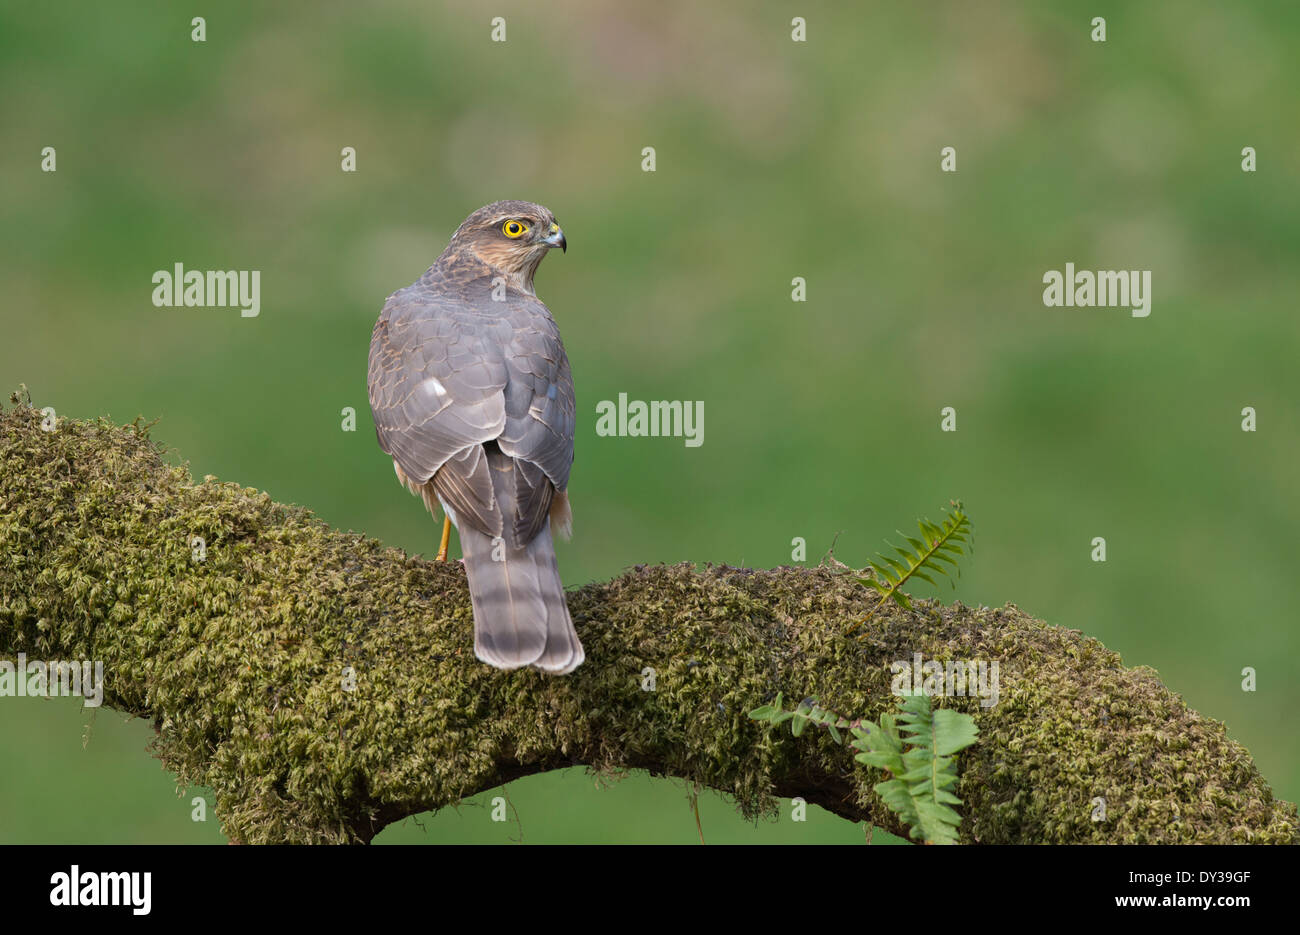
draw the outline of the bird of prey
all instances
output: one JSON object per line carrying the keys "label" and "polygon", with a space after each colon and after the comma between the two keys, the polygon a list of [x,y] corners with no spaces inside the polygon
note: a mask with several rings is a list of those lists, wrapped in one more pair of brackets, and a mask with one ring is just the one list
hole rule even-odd
{"label": "bird of prey", "polygon": [[530,665],[549,673],[569,673],[584,661],[584,653],[567,608],[551,534],[569,535],[571,516],[567,490],[574,448],[575,398],[569,362],[553,315],[535,293],[533,279],[540,262],[551,248],[567,249],[565,235],[548,208],[524,201],[501,201],[474,211],[456,230],[443,254],[415,283],[390,295],[375,325],[369,352],[368,392],[380,447],[392,457],[397,477],[433,511],[436,498],[445,515],[439,560],[445,560],[451,522],[457,526],[472,601],[476,657],[505,670]]}

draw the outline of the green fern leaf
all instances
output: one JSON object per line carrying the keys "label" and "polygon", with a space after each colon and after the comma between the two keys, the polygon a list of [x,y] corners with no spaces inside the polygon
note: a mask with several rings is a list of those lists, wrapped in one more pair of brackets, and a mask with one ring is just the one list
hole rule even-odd
{"label": "green fern leaf", "polygon": [[885,770],[891,777],[873,787],[885,803],[908,827],[911,838],[934,844],[948,844],[957,842],[960,816],[951,806],[961,804],[961,800],[951,791],[958,781],[954,755],[976,741],[978,730],[971,716],[946,709],[932,710],[930,696],[919,694],[903,697],[896,720],[883,715],[881,728],[867,722],[861,734],[855,732],[853,746],[861,751],[855,758],[859,762]]}
{"label": "green fern leaf", "polygon": [[872,787],[889,809],[898,815],[913,839],[934,844],[949,844],[958,842],[961,815],[950,806],[963,804],[951,789],[959,782],[954,755],[977,740],[978,730],[971,716],[947,709],[932,709],[930,697],[922,694],[901,697],[896,714],[882,713],[879,725],[865,720],[847,721],[837,713],[818,704],[816,698],[807,698],[790,711],[783,709],[783,695],[778,693],[774,702],[749,711],[749,717],[776,725],[790,719],[792,735],[800,737],[810,723],[826,728],[836,743],[843,744],[842,727],[850,731],[856,761],[884,771],[888,777]]}
{"label": "green fern leaf", "polygon": [[880,595],[879,600],[864,618],[848,629],[852,634],[870,621],[889,600],[910,611],[911,603],[901,589],[906,582],[915,577],[934,585],[933,573],[941,574],[953,580],[961,573],[956,559],[966,553],[971,529],[969,518],[963,511],[960,501],[952,501],[951,511],[939,526],[926,519],[917,520],[922,540],[901,534],[909,547],[896,546],[887,542],[899,558],[878,553],[879,561],[867,562],[877,578],[871,583],[859,578]]}

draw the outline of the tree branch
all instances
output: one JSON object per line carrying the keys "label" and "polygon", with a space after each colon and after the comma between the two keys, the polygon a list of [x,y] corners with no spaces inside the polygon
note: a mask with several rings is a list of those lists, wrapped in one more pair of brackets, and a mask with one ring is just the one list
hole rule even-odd
{"label": "tree branch", "polygon": [[[904,832],[870,789],[880,777],[818,731],[797,739],[749,720],[746,712],[783,691],[791,699],[812,695],[839,712],[876,718],[892,706],[890,662],[914,658],[999,661],[1001,699],[989,709],[969,697],[944,700],[978,719],[980,740],[960,757],[963,842],[1300,842],[1295,806],[1275,799],[1244,748],[1227,738],[1223,726],[1192,711],[1147,668],[1128,669],[1096,640],[1031,619],[1012,605],[992,610],[916,600],[914,613],[886,607],[855,640],[843,635],[879,598],[834,568],[636,567],[616,579],[571,591],[569,603],[589,660],[569,677],[492,670],[473,657],[471,610],[461,565],[416,559],[359,535],[332,530],[303,509],[274,503],[266,493],[209,478],[195,485],[184,468],[168,466],[144,428],[66,419],[43,432],[40,413],[21,403],[0,416],[0,657],[103,661],[106,705],[150,719],[157,733],[153,751],[182,783],[211,787],[225,834],[240,842],[367,842],[387,824],[526,775],[580,763],[605,773],[639,769],[708,786],[732,797],[746,818],[775,813],[778,796],[801,796],[845,818]],[[1106,821],[1093,821],[1095,797],[1106,799]],[[195,561],[191,542],[204,540],[206,556]],[[642,690],[646,669],[654,669],[654,690]]]}

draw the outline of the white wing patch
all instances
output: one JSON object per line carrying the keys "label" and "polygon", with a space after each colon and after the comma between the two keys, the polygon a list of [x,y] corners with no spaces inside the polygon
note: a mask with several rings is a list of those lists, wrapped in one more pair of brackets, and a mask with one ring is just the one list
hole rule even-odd
{"label": "white wing patch", "polygon": [[429,377],[420,384],[426,395],[441,398],[446,398],[448,394],[444,385],[435,377]]}

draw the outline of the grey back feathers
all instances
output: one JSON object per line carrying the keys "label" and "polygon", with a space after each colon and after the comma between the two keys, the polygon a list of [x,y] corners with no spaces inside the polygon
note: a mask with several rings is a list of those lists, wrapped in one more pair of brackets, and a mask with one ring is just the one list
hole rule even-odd
{"label": "grey back feathers", "polygon": [[[368,388],[379,443],[406,482],[430,504],[434,493],[458,528],[473,605],[476,656],[504,670],[529,665],[554,673],[572,672],[585,658],[566,605],[553,545],[550,517],[553,506],[568,512],[565,498],[573,456],[575,409],[572,375],[559,331],[547,307],[531,293],[531,268],[526,292],[509,285],[509,278],[459,238],[476,216],[492,214],[493,205],[471,215],[438,261],[416,283],[389,296],[373,331],[370,350]],[[550,213],[539,206],[509,202],[512,213],[549,219]],[[520,244],[520,261],[536,263]],[[510,243],[498,246],[508,258]]]}

